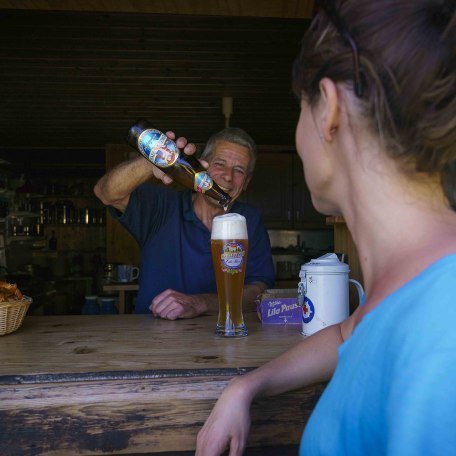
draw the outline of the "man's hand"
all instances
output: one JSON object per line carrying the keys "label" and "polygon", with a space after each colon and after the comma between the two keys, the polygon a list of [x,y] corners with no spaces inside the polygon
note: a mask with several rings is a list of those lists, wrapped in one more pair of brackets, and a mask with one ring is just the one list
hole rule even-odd
{"label": "man's hand", "polygon": [[[167,131],[166,134],[167,137],[176,142],[177,147],[181,150],[183,150],[185,154],[189,155],[193,155],[196,151],[196,147],[193,143],[189,143],[185,137],[180,137],[176,139],[176,134],[172,131]],[[153,174],[156,178],[161,180],[165,184],[169,184],[174,181],[170,176],[166,175],[159,167],[153,166]]]}
{"label": "man's hand", "polygon": [[193,318],[207,311],[209,307],[207,300],[198,298],[199,295],[189,295],[181,293],[171,289],[167,289],[155,297],[149,307],[154,316],[165,319],[174,320],[178,318]]}

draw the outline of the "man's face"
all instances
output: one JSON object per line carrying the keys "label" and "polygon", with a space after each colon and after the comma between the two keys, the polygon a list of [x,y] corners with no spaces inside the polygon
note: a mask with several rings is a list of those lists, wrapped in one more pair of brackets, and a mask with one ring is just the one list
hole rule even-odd
{"label": "man's face", "polygon": [[233,203],[246,188],[251,178],[249,171],[251,160],[251,155],[248,148],[237,144],[225,141],[218,141],[213,152],[208,158],[209,167],[208,171],[213,180],[227,193],[231,196]]}

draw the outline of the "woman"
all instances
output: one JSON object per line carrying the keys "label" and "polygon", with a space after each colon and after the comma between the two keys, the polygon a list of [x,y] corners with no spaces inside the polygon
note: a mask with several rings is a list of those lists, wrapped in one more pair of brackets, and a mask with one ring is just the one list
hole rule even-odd
{"label": "woman", "polygon": [[303,162],[305,177],[315,206],[322,214],[343,215],[358,249],[367,299],[346,321],[318,332],[273,361],[243,376],[233,379],[222,394],[198,436],[196,455],[219,455],[229,446],[231,456],[243,454],[249,428],[249,407],[254,398],[276,394],[324,380],[331,380],[307,424],[301,443],[301,455],[454,454],[456,446],[456,196],[455,1],[421,0],[350,0],[342,3],[320,2],[323,8],[306,34],[293,70],[294,88],[301,101],[301,113],[296,132],[297,151]]}

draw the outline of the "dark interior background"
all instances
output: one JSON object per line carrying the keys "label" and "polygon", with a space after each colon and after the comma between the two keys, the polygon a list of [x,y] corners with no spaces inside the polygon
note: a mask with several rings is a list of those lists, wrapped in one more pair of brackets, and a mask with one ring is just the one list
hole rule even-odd
{"label": "dark interior background", "polygon": [[[249,2],[128,2],[89,2],[93,11],[86,11],[88,2],[0,1],[0,156],[30,174],[54,168],[58,173],[63,168],[98,175],[104,170],[104,145],[123,143],[127,129],[137,118],[148,118],[157,129],[172,130],[200,145],[214,132],[224,127],[222,96],[233,97],[233,112],[229,125],[242,127],[251,134],[259,145],[289,150],[294,146],[294,132],[299,106],[291,90],[291,67],[300,45],[300,40],[309,23],[313,1]],[[71,4],[73,10],[53,11],[56,3]],[[162,14],[166,10],[186,14]]]}
{"label": "dark interior background", "polygon": [[197,144],[200,150],[210,135],[225,126],[221,98],[232,97],[234,106],[229,125],[244,128],[259,144],[259,156],[254,176],[243,198],[260,209],[270,236],[280,285],[296,287],[298,266],[307,258],[331,250],[332,234],[323,216],[314,210],[304,179],[302,165],[295,152],[294,133],[300,106],[291,89],[291,67],[313,12],[313,0],[64,0],[0,0],[0,279],[19,284],[19,288],[34,299],[32,313],[38,315],[81,314],[86,295],[113,295],[105,286],[114,281],[116,264],[139,264],[139,247],[121,225],[113,221],[93,192],[93,185],[106,169],[126,160],[134,152],[124,144],[128,128],[138,119],[145,118],[162,131],[171,130]]}

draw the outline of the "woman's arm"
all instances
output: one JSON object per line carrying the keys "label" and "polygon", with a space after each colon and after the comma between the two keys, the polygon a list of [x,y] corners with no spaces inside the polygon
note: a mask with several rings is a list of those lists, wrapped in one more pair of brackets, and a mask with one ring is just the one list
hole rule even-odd
{"label": "woman's arm", "polygon": [[230,448],[230,456],[242,455],[246,443],[250,425],[249,409],[252,402],[256,397],[274,395],[330,379],[335,369],[337,362],[338,347],[351,333],[353,326],[353,315],[341,324],[331,326],[322,330],[307,338],[275,359],[247,374],[233,379],[224,391],[214,407],[208,419],[198,435],[196,456],[212,456],[221,454],[226,448]]}

